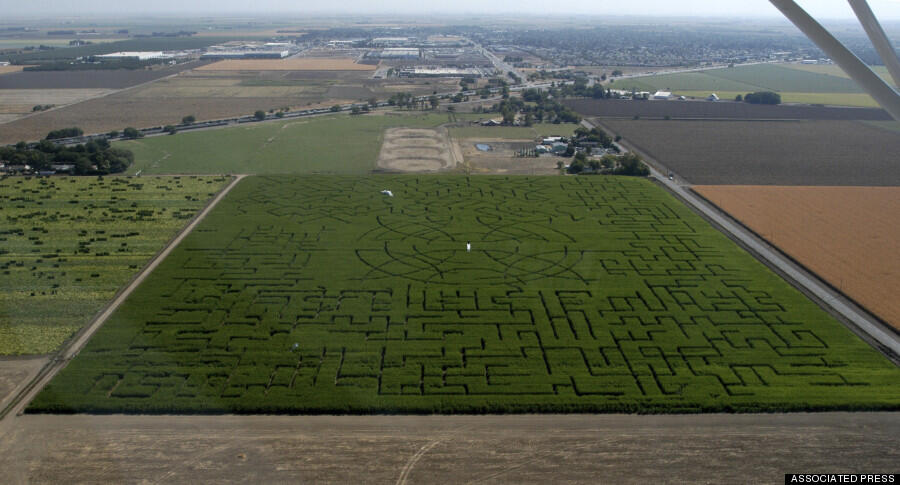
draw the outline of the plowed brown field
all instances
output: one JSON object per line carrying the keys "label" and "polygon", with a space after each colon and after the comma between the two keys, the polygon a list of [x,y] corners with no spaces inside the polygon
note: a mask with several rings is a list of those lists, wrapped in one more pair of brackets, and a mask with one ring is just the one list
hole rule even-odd
{"label": "plowed brown field", "polygon": [[291,58],[281,60],[271,59],[223,60],[198,68],[199,71],[239,71],[243,70],[262,71],[270,70],[293,71],[318,70],[332,71],[349,70],[374,71],[377,66],[373,65],[357,64],[353,59],[347,58]]}
{"label": "plowed brown field", "polygon": [[896,328],[900,328],[900,187],[820,187],[798,186],[693,186],[695,190],[868,309]]}

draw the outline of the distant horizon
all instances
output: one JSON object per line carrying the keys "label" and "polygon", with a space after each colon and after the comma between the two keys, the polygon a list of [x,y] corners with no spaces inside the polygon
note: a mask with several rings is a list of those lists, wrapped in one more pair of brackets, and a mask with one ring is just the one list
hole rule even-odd
{"label": "distant horizon", "polygon": [[[258,0],[250,11],[246,1],[230,0],[203,0],[190,2],[190,6],[185,6],[185,2],[174,0],[157,0],[151,3],[128,0],[51,0],[27,2],[0,0],[0,8],[4,13],[4,20],[41,19],[58,19],[92,17],[125,19],[140,16],[207,18],[238,17],[261,18],[282,16],[349,17],[366,17],[417,16],[424,24],[435,20],[426,16],[437,15],[445,17],[488,16],[545,17],[562,18],[576,16],[627,18],[649,18],[766,20],[783,19],[779,12],[766,0],[711,2],[707,0],[686,0],[676,3],[660,0],[633,0],[626,9],[617,3],[596,2],[596,0],[569,0],[553,4],[553,10],[548,11],[546,2],[535,0],[497,0],[488,4],[474,0],[457,0],[451,3],[426,3],[409,0],[385,0],[376,4],[359,0],[345,0],[338,9],[329,4],[283,0]],[[825,21],[855,20],[851,8],[845,0],[805,0],[797,2],[818,19]],[[900,21],[900,0],[869,0],[870,5],[882,22]]]}

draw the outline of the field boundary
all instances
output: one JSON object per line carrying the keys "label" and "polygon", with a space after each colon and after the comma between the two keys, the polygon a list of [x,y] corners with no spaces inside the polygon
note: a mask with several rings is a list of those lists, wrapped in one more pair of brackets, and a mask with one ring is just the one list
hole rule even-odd
{"label": "field boundary", "polygon": [[[76,356],[93,335],[143,281],[180,243],[247,174],[238,174],[196,214],[188,224],[183,228],[130,280],[128,284],[120,289],[112,300],[94,316],[92,320],[65,343],[50,359],[29,384],[20,390],[0,413],[0,425],[9,414],[18,415],[46,384]],[[2,434],[2,426],[0,426],[0,434]]]}
{"label": "field boundary", "polygon": [[[900,335],[891,327],[886,331],[882,320],[839,291],[835,291],[833,286],[789,257],[784,257],[781,250],[741,224],[714,204],[705,204],[705,198],[696,196],[688,183],[680,184],[677,176],[670,181],[661,171],[669,173],[667,167],[644,150],[623,138],[619,143],[643,157],[650,167],[653,180],[732,240],[830,314],[896,365],[900,365]],[[583,121],[584,125],[599,126],[609,132],[609,127],[593,119]]]}
{"label": "field boundary", "polygon": [[[864,305],[837,287],[813,270],[780,248],[778,245],[771,242],[766,238],[734,216],[713,201],[691,187],[690,192],[701,199],[706,203],[714,208],[721,214],[725,216],[759,239],[765,241],[782,256],[801,268],[827,286],[834,292],[840,295],[857,307],[857,309],[865,313],[870,317],[876,320],[883,326],[882,330],[886,330],[900,336],[900,331],[892,326],[882,318],[870,310]],[[891,359],[896,361],[900,366],[900,359]]]}

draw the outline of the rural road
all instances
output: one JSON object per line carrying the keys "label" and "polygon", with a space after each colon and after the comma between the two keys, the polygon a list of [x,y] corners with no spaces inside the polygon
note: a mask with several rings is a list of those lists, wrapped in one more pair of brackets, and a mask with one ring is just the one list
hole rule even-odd
{"label": "rural road", "polygon": [[404,416],[62,416],[28,415],[15,417],[16,428],[0,440],[0,465],[5,483],[365,483],[391,484],[446,483],[782,483],[784,473],[895,473],[900,462],[900,413],[798,413],[794,414]]}
{"label": "rural road", "polygon": [[181,242],[206,216],[246,175],[238,175],[210,201],[202,211],[163,248],[125,288],[121,290],[105,309],[100,313],[63,348],[59,351],[23,391],[10,401],[7,408],[0,410],[0,437],[2,437],[13,417],[21,413],[27,405],[54,376],[65,367],[70,360],[76,356],[93,335],[130,295],[146,278]]}
{"label": "rural road", "polygon": [[[654,165],[665,168],[660,162],[649,157],[636,147],[629,146],[648,160],[652,175],[667,189],[713,223],[724,232],[736,240],[757,257],[776,269],[793,284],[822,302],[851,324],[851,329],[871,344],[887,355],[896,363],[900,354],[900,336],[874,317],[858,307],[837,291],[833,290],[823,281],[786,257],[782,253],[724,214],[717,208],[700,197],[690,190],[690,185],[676,176],[672,181]],[[581,124],[589,128],[594,128],[594,123],[584,120]]]}

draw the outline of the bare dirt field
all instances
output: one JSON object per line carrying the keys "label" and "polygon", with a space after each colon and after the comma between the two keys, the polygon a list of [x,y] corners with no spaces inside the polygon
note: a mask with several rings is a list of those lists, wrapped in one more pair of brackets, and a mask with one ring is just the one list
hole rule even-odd
{"label": "bare dirt field", "polygon": [[622,136],[625,142],[674,171],[678,176],[694,184],[719,185],[749,185],[900,186],[900,173],[897,169],[897,155],[900,151],[900,134],[864,123],[852,121],[724,121],[603,120],[598,121],[611,132]]}
{"label": "bare dirt field", "polygon": [[61,106],[75,103],[112,92],[108,89],[0,89],[0,113],[7,114],[25,114],[32,113],[34,105],[50,105]]}
{"label": "bare dirt field", "polygon": [[40,370],[50,359],[46,356],[30,356],[26,357],[8,357],[0,358],[0,411],[2,411],[7,405],[19,392]]}
{"label": "bare dirt field", "polygon": [[255,71],[266,70],[289,71],[322,70],[328,71],[335,70],[368,71],[374,71],[376,66],[356,63],[353,58],[309,58],[296,57],[280,60],[270,59],[223,60],[198,68],[201,71],[208,70],[231,71],[250,70]]}
{"label": "bare dirt field", "polygon": [[28,416],[5,420],[8,429],[0,439],[0,466],[8,483],[398,483],[647,483],[656,482],[701,483],[781,483],[784,473],[892,473],[900,459],[897,437],[900,433],[900,413],[821,413],[813,414],[634,416],[630,415],[391,416],[215,416]]}
{"label": "bare dirt field", "polygon": [[695,190],[852,298],[900,331],[900,301],[896,298],[900,284],[900,187],[790,187],[768,186],[694,186]]}
{"label": "bare dirt field", "polygon": [[[471,173],[546,175],[551,175],[560,173],[555,164],[562,159],[555,157],[516,157],[516,152],[523,149],[534,148],[534,140],[519,140],[480,138],[464,138],[456,140],[462,152],[467,167]],[[477,144],[487,145],[492,148],[488,152],[476,149]]]}
{"label": "bare dirt field", "polygon": [[11,74],[0,77],[0,89],[122,89],[158,79],[203,65],[201,62],[192,62],[174,66],[154,69],[120,70],[50,71],[24,71]]}
{"label": "bare dirt field", "polygon": [[7,66],[0,66],[0,75],[13,73],[20,72],[24,69],[25,66],[17,65],[11,65]]}
{"label": "bare dirt field", "polygon": [[384,138],[377,164],[379,169],[388,171],[407,172],[434,172],[455,168],[458,162],[453,149],[451,148],[447,130],[443,128],[433,129],[391,128],[385,131]]}
{"label": "bare dirt field", "polygon": [[582,99],[569,99],[561,102],[584,116],[607,118],[632,118],[636,116],[643,118],[662,118],[668,116],[674,119],[680,118],[701,119],[799,119],[822,120],[872,120],[885,121],[893,119],[884,110],[875,108],[807,106],[803,105],[758,105],[729,101],[711,102],[703,101],[651,100],[645,101]]}
{"label": "bare dirt field", "polygon": [[6,124],[0,132],[0,143],[14,143],[20,140],[34,140],[42,138],[50,130],[78,125],[87,133],[100,133],[132,126],[142,128],[177,123],[185,115],[193,115],[199,120],[219,119],[252,114],[257,110],[267,111],[289,107],[296,110],[353,102],[363,102],[372,97],[385,99],[395,92],[409,92],[416,95],[424,95],[436,91],[441,92],[453,89],[446,81],[428,79],[394,80],[368,80],[368,73],[360,71],[192,71],[134,88],[36,115]]}

